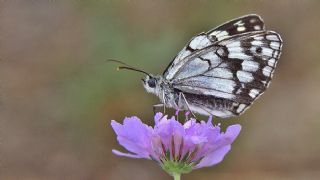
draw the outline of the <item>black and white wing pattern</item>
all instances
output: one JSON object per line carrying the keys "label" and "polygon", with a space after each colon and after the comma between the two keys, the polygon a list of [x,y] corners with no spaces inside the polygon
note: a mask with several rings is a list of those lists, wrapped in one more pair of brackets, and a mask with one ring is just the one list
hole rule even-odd
{"label": "black and white wing pattern", "polygon": [[200,50],[213,44],[217,42],[235,35],[244,33],[249,32],[257,31],[261,31],[265,30],[264,23],[260,16],[252,14],[253,15],[248,15],[237,18],[227,22],[211,30],[206,33],[203,32],[192,38],[188,44],[180,51],[174,59],[168,66],[164,72],[164,76],[168,79],[172,78],[176,70],[184,63],[183,59],[191,54],[196,50]]}
{"label": "black and white wing pattern", "polygon": [[206,33],[202,33],[194,37],[187,45],[177,56],[164,72],[164,76],[172,85],[176,90],[184,94],[189,104],[191,110],[203,114],[221,117],[229,117],[239,115],[245,111],[268,87],[281,52],[282,42],[280,35],[272,31],[268,31],[264,30],[264,24],[260,17],[256,15],[248,15],[228,22]]}

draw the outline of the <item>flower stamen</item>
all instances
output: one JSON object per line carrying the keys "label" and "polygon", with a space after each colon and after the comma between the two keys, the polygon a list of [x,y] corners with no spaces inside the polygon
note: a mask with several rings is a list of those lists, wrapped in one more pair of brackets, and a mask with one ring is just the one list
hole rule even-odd
{"label": "flower stamen", "polygon": [[180,144],[178,156],[178,160],[181,161],[182,154],[184,146],[184,138],[181,138],[181,143]]}
{"label": "flower stamen", "polygon": [[175,159],[175,148],[174,135],[172,135],[171,138],[171,153],[172,159]]}
{"label": "flower stamen", "polygon": [[192,151],[190,155],[186,161],[188,163],[190,163],[192,161],[199,149],[199,145],[197,145],[193,151]]}

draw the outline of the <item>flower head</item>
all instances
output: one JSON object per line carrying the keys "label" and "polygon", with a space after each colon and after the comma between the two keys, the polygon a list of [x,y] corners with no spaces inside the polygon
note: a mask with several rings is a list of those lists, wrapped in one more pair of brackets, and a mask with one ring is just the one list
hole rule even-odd
{"label": "flower head", "polygon": [[173,117],[169,119],[161,113],[157,113],[154,118],[155,123],[154,128],[142,123],[140,119],[136,117],[125,118],[123,124],[120,124],[113,120],[111,125],[117,135],[117,139],[120,144],[131,153],[124,153],[117,150],[112,150],[116,155],[129,157],[132,158],[142,158],[151,159],[159,163],[161,167],[171,175],[178,174],[187,173],[194,169],[205,167],[212,166],[221,162],[226,154],[230,151],[232,143],[238,135],[241,129],[241,125],[230,125],[223,134],[218,124],[217,126],[212,125],[211,116],[207,122],[202,121],[198,122],[194,119],[187,119],[183,125]]}

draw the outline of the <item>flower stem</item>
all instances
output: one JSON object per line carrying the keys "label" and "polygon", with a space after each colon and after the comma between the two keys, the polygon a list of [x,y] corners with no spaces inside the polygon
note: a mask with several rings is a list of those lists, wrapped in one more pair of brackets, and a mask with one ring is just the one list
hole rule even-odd
{"label": "flower stem", "polygon": [[180,180],[181,174],[174,173],[173,175],[174,179],[175,180]]}

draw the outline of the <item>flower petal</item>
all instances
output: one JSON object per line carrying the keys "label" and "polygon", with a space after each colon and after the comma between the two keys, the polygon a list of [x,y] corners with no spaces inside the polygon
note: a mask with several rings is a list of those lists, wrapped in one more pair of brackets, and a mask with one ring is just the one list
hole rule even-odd
{"label": "flower petal", "polygon": [[214,142],[211,143],[213,144],[215,148],[219,148],[219,147],[231,144],[237,137],[239,134],[241,130],[241,125],[237,124],[236,125],[232,125],[228,127],[225,133],[220,135]]}
{"label": "flower petal", "polygon": [[120,156],[132,158],[145,158],[140,156],[139,155],[135,155],[130,153],[124,153],[117,150],[114,150],[113,148],[112,152],[117,155]]}
{"label": "flower petal", "polygon": [[142,157],[149,158],[150,152],[151,136],[153,132],[152,128],[142,123],[141,120],[136,117],[132,117],[130,118],[125,118],[123,125],[120,124],[113,120],[111,123],[111,125],[117,135],[117,139],[120,145],[121,145],[129,151]]}
{"label": "flower petal", "polygon": [[160,122],[159,123],[155,125],[154,130],[155,133],[161,137],[161,140],[166,149],[168,150],[172,148],[172,138],[175,136],[179,136],[184,137],[185,132],[184,129],[183,125],[178,121],[177,122],[173,116],[171,119],[162,118]]}
{"label": "flower petal", "polygon": [[226,154],[230,151],[231,147],[231,145],[227,145],[227,146],[222,147],[212,152],[204,157],[200,162],[200,163],[195,166],[194,169],[198,169],[199,168],[212,166],[217,164],[221,162]]}
{"label": "flower petal", "polygon": [[209,117],[208,121],[198,121],[192,118],[183,124],[176,120],[174,116],[168,119],[168,116],[158,112],[154,117],[155,126],[153,128],[143,123],[139,118],[135,117],[125,118],[123,124],[118,123],[114,120],[110,123],[116,133],[119,144],[129,151],[129,153],[121,152],[117,150],[112,150],[113,153],[117,155],[133,158],[143,158],[152,159],[160,163],[164,163],[163,160],[169,161],[173,160],[182,163],[190,164],[190,162],[195,163],[190,165],[190,169],[193,165],[193,169],[204,167],[212,166],[221,162],[224,158],[226,154],[230,151],[232,142],[234,141],[241,131],[241,126],[238,124],[229,126],[224,133],[221,130],[220,125],[214,126],[212,123],[212,117]]}
{"label": "flower petal", "polygon": [[225,134],[223,135],[226,136],[231,142],[231,143],[236,139],[239,134],[241,130],[241,125],[237,124],[233,125],[232,125],[228,127]]}
{"label": "flower petal", "polygon": [[158,124],[161,118],[163,118],[164,115],[160,112],[157,112],[154,117],[155,124]]}
{"label": "flower petal", "polygon": [[[208,132],[204,135],[209,138],[208,139],[208,143],[205,143],[194,158],[195,161],[199,160],[201,157],[205,156],[205,157],[209,155],[218,151],[227,146],[230,146],[240,132],[241,128],[241,126],[237,124],[238,125],[232,125],[228,127],[225,133],[220,133],[220,127],[216,126],[212,128],[209,128],[212,130],[207,130]],[[207,129],[202,130],[205,132],[206,130]],[[213,166],[216,163],[212,163]],[[211,158],[215,158],[213,157],[208,157]],[[220,157],[215,157],[218,158]]]}

